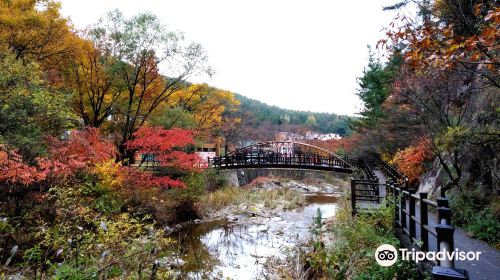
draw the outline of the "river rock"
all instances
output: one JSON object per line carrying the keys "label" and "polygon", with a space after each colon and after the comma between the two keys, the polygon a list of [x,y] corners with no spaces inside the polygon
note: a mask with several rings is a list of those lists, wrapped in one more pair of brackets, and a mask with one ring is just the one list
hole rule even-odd
{"label": "river rock", "polygon": [[238,205],[238,210],[243,211],[247,210],[248,208],[248,207],[246,203],[242,203]]}
{"label": "river rock", "polygon": [[303,188],[307,190],[307,192],[319,192],[320,190],[321,189],[315,186],[308,185],[304,185]]}
{"label": "river rock", "polygon": [[329,193],[333,193],[336,189],[334,186],[330,185],[324,185],[323,188],[323,192]]}
{"label": "river rock", "polygon": [[18,273],[18,274],[7,276],[7,278],[5,279],[10,280],[22,280],[26,279],[26,277]]}
{"label": "river rock", "polygon": [[235,216],[230,215],[226,217],[226,220],[230,222],[234,222],[239,220],[239,218]]}
{"label": "river rock", "polygon": [[276,188],[276,186],[274,182],[265,182],[259,187],[266,189],[271,189],[271,190],[275,188]]}
{"label": "river rock", "polygon": [[163,230],[168,234],[174,231],[174,230],[173,228],[166,225],[163,227]]}
{"label": "river rock", "polygon": [[269,229],[269,227],[265,225],[260,225],[262,226],[257,227],[257,231],[260,232],[267,232]]}
{"label": "river rock", "polygon": [[271,222],[278,222],[282,220],[282,218],[280,217],[272,217],[271,220]]}
{"label": "river rock", "polygon": [[156,259],[155,262],[159,267],[167,268],[172,267],[176,267],[176,268],[184,266],[186,263],[185,261],[179,258],[164,257],[162,258]]}

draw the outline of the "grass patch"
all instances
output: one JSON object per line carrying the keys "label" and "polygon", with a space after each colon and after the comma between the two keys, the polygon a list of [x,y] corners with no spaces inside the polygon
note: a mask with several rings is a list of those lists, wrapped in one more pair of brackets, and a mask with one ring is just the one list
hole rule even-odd
{"label": "grass patch", "polygon": [[245,202],[247,205],[258,204],[264,204],[264,207],[268,209],[275,209],[282,205],[284,210],[294,209],[305,205],[305,197],[301,194],[293,190],[286,188],[276,188],[270,189],[250,188],[226,187],[203,196],[198,204],[200,210],[204,213],[208,211],[217,211],[231,205],[239,205]]}

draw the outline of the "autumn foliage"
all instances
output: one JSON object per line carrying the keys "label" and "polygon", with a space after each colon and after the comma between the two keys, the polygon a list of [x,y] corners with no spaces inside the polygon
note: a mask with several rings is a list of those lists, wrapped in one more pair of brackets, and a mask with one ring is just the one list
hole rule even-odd
{"label": "autumn foliage", "polygon": [[431,153],[429,149],[429,144],[427,139],[424,139],[414,146],[410,146],[404,149],[399,151],[394,155],[393,162],[401,172],[403,172],[408,178],[408,183],[413,184],[418,183],[419,177],[423,174],[424,170],[424,161],[431,159]]}
{"label": "autumn foliage", "polygon": [[402,14],[398,15],[387,30],[387,38],[379,41],[378,45],[391,48],[402,44],[406,46],[404,56],[407,65],[418,71],[425,71],[432,68],[444,70],[459,67],[464,67],[470,69],[477,69],[479,74],[497,86],[498,82],[496,78],[500,61],[496,53],[498,49],[498,39],[500,35],[500,7],[492,3],[477,1],[475,5],[467,9],[466,5],[473,5],[474,0],[466,4],[458,1],[435,1],[424,13],[422,24],[415,24],[415,20]]}
{"label": "autumn foliage", "polygon": [[71,132],[68,140],[61,140],[53,138],[48,139],[51,143],[50,156],[48,159],[39,159],[41,168],[54,177],[61,178],[65,178],[71,176],[77,171],[111,159],[116,155],[116,149],[112,144],[105,142],[101,139],[101,134],[97,128],[86,128],[83,130],[75,130]]}
{"label": "autumn foliage", "polygon": [[358,134],[354,134],[347,137],[345,137],[341,139],[335,139],[323,141],[319,140],[314,140],[308,141],[308,143],[328,150],[339,154],[348,153],[354,148],[360,139],[360,137]]}
{"label": "autumn foliage", "polygon": [[4,146],[0,146],[0,182],[7,185],[28,185],[33,183],[37,181],[45,179],[44,174],[40,173],[35,166],[31,166],[23,162],[23,158],[15,151],[10,151],[6,150]]}
{"label": "autumn foliage", "polygon": [[50,151],[48,157],[37,157],[34,164],[26,163],[21,155],[14,150],[9,150],[4,146],[0,147],[0,181],[10,185],[31,185],[36,183],[40,184],[53,179],[67,179],[71,177],[78,171],[113,158],[116,154],[116,150],[114,146],[101,140],[99,130],[95,128],[87,128],[83,130],[75,130],[71,132],[70,137],[66,140],[61,140],[51,137],[47,139],[50,144]]}
{"label": "autumn foliage", "polygon": [[[202,164],[201,159],[196,153],[188,153],[184,150],[189,146],[195,144],[193,136],[193,131],[176,128],[168,130],[161,127],[156,127],[144,126],[133,134],[134,138],[126,143],[127,149],[139,154],[144,155],[152,156],[160,167],[169,168],[173,168],[179,171],[186,172],[192,172],[200,170],[199,168]],[[179,180],[173,179],[168,176],[155,176],[151,173],[128,169],[130,184],[141,186],[148,182],[152,185],[160,187],[184,187],[185,185]],[[142,162],[138,165],[141,166]]]}
{"label": "autumn foliage", "polygon": [[201,163],[199,156],[193,153],[189,154],[182,150],[182,149],[195,144],[192,131],[176,128],[168,130],[160,127],[152,127],[146,126],[141,128],[136,132],[134,134],[134,139],[126,143],[127,148],[141,154],[153,155],[155,160],[159,162],[160,166],[167,167],[174,167],[182,170],[191,171],[195,170]]}

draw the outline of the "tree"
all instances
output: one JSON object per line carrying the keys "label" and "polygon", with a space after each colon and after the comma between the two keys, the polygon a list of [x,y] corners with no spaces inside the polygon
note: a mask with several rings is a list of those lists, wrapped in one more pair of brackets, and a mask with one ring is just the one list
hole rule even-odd
{"label": "tree", "polygon": [[483,130],[477,122],[478,115],[474,109],[481,103],[477,102],[484,98],[490,102],[496,99],[488,93],[483,93],[477,88],[469,86],[469,79],[460,72],[435,70],[425,75],[417,76],[410,71],[404,72],[387,104],[391,117],[387,123],[405,123],[405,131],[410,139],[430,139],[421,143],[427,144],[427,149],[438,159],[449,180],[442,188],[442,194],[454,187],[458,187],[463,175],[464,157],[470,148],[464,139]]}
{"label": "tree", "polygon": [[[461,189],[464,185],[479,179],[491,188],[499,180],[493,160],[498,153],[498,145],[492,144],[498,140],[498,123],[495,119],[498,102],[498,60],[494,50],[498,42],[499,9],[495,1],[471,1],[453,0],[433,1],[424,0],[420,1],[404,1],[390,8],[398,9],[410,2],[418,4],[419,10],[417,18],[407,15],[399,14],[387,30],[387,39],[380,40],[378,44],[393,50],[399,50],[406,62],[398,71],[397,78],[391,83],[390,94],[381,107],[386,117],[377,122],[377,131],[368,131],[369,136],[364,137],[373,139],[379,152],[396,153],[396,158],[405,166],[412,166],[418,170],[418,166],[405,159],[414,158],[421,151],[416,148],[424,143],[426,149],[440,164],[447,178],[441,189],[441,196],[453,188]],[[392,51],[392,58],[399,53]]]}
{"label": "tree", "polygon": [[427,139],[421,139],[420,142],[413,146],[410,146],[404,149],[399,151],[394,155],[393,162],[402,173],[406,175],[408,179],[408,183],[414,186],[416,185],[418,186],[420,176],[425,172],[424,165],[425,161],[429,160],[433,156],[429,150],[429,145],[427,142],[431,140]]}
{"label": "tree", "polygon": [[113,145],[102,141],[99,130],[95,128],[87,128],[83,130],[73,130],[68,139],[63,140],[53,137],[47,139],[49,150],[47,155],[43,157],[38,157],[28,163],[16,150],[10,149],[6,149],[6,145],[0,145],[0,182],[12,188],[32,185],[47,186],[56,181],[60,184],[62,180],[72,179],[77,172],[110,160],[116,155],[116,150]]}
{"label": "tree", "polygon": [[387,43],[394,45],[405,45],[405,61],[417,71],[425,71],[433,68],[448,69],[457,69],[480,76],[487,83],[496,87],[500,87],[498,72],[500,61],[496,53],[500,32],[498,27],[500,23],[500,8],[496,1],[489,1],[477,0],[473,1],[459,0],[453,0],[433,1],[415,1],[421,9],[421,20],[413,19],[409,16],[400,15],[391,23],[392,28],[387,30],[387,38],[378,42],[384,47]]}
{"label": "tree", "polygon": [[160,126],[166,129],[179,128],[192,130],[196,130],[196,123],[193,114],[180,106],[176,106],[171,108],[163,110],[161,114],[158,115],[151,119],[150,123],[154,126]]}
{"label": "tree", "polygon": [[317,126],[316,119],[317,118],[313,115],[309,115],[306,120],[305,125],[313,129]]}
{"label": "tree", "polygon": [[380,119],[384,117],[382,105],[389,95],[391,89],[391,85],[397,70],[401,63],[401,57],[397,52],[392,56],[387,65],[383,65],[375,56],[368,46],[369,54],[369,62],[367,68],[363,72],[363,76],[358,79],[359,89],[357,94],[363,102],[365,108],[360,112],[361,118],[353,120],[352,125],[358,129],[369,127],[374,127]]}
{"label": "tree", "polygon": [[[169,168],[184,172],[191,172],[199,170],[201,164],[201,160],[197,154],[193,153],[188,153],[184,150],[189,146],[195,144],[192,131],[175,128],[169,130],[159,127],[155,127],[143,126],[134,133],[134,138],[126,143],[127,149],[132,150],[141,154],[151,156],[158,162],[160,167],[164,169]],[[159,176],[154,176],[150,177],[150,182],[154,185],[166,187],[183,187],[184,185],[180,180],[174,179],[167,175],[162,174]],[[140,168],[145,160],[145,156],[139,166]],[[157,173],[162,171],[164,170],[157,170]]]}
{"label": "tree", "polygon": [[86,126],[101,127],[106,120],[110,117],[125,89],[119,85],[119,81],[115,70],[113,66],[116,62],[116,58],[102,53],[101,50],[95,48],[92,42],[84,40],[80,40],[79,45],[79,49],[67,66],[66,79],[69,85],[68,86],[76,92],[74,100],[74,109],[83,120]]}
{"label": "tree", "polygon": [[58,91],[48,88],[42,77],[41,69],[34,63],[23,63],[12,54],[8,53],[0,56],[0,144],[6,144],[9,149],[15,149],[28,162],[32,162],[36,157],[47,154],[47,148],[43,140],[46,135],[60,136],[64,130],[73,126],[74,117],[68,108],[68,98]]}
{"label": "tree", "polygon": [[53,137],[49,137],[50,152],[48,158],[37,158],[38,164],[43,171],[47,174],[49,179],[60,180],[70,178],[78,171],[82,170],[113,159],[116,155],[116,148],[111,144],[102,140],[99,129],[90,127],[87,127],[81,130],[72,130],[68,139],[61,140]]}
{"label": "tree", "polygon": [[0,145],[0,182],[5,186],[9,186],[11,189],[18,186],[25,186],[33,184],[35,182],[45,179],[45,175],[39,172],[35,166],[29,165],[25,162],[24,163],[23,157],[16,152],[12,150],[6,150],[4,145]]}
{"label": "tree", "polygon": [[[141,14],[126,20],[119,11],[109,12],[108,17],[89,29],[87,37],[93,41],[97,49],[102,53],[116,58],[116,63],[112,66],[124,92],[113,113],[113,117],[121,126],[120,137],[118,145],[121,156],[132,159],[132,155],[128,154],[125,143],[133,138],[133,133],[146,122],[157,109],[167,102],[172,95],[183,86],[186,78],[193,74],[204,72],[210,73],[210,69],[206,64],[206,56],[201,46],[197,44],[184,45],[182,34],[168,31],[153,14]],[[169,73],[166,77],[160,74],[160,65],[168,69]]]}
{"label": "tree", "polygon": [[242,121],[238,116],[234,116],[234,112],[226,112],[222,121],[219,127],[220,132],[220,136],[224,139],[225,147],[225,154],[229,153],[229,148],[230,144],[234,144],[239,137],[242,131]]}
{"label": "tree", "polygon": [[75,49],[71,41],[75,38],[69,27],[69,22],[59,14],[60,3],[50,0],[2,0],[0,3],[0,45],[9,50],[14,54],[15,59],[19,59],[25,62],[32,60],[40,63],[45,71],[58,64],[62,57]]}
{"label": "tree", "polygon": [[234,113],[238,110],[239,102],[232,92],[210,87],[206,84],[195,84],[174,93],[171,98],[171,103],[175,106],[183,108],[185,112],[192,114],[192,119],[194,123],[194,129],[199,137],[208,138],[212,137],[218,134],[218,130],[225,121],[224,118],[227,118],[230,113]]}

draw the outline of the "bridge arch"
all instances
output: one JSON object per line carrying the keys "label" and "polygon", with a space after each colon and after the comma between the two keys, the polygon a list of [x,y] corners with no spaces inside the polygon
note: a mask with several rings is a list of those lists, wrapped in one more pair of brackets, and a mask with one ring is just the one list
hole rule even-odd
{"label": "bridge arch", "polygon": [[237,168],[294,168],[324,170],[331,170],[352,172],[353,165],[350,161],[329,150],[310,144],[300,142],[284,141],[266,141],[239,148],[225,156],[212,158],[209,162],[210,166],[224,169]]}

